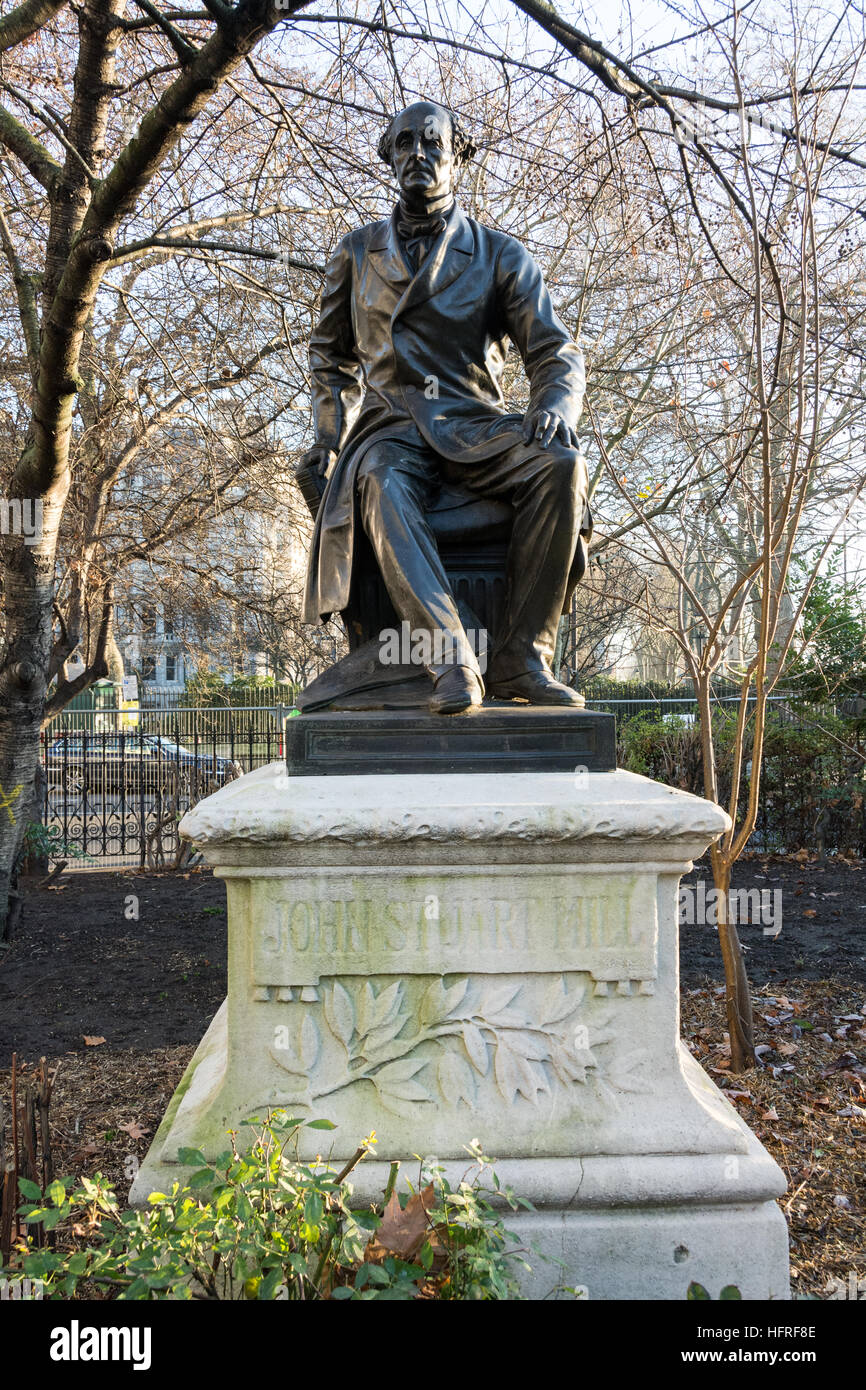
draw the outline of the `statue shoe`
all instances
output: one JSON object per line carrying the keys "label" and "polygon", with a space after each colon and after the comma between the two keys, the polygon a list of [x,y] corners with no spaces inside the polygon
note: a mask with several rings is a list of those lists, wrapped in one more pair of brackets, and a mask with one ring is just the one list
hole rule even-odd
{"label": "statue shoe", "polygon": [[524,699],[531,704],[553,706],[565,706],[581,709],[585,707],[585,697],[576,691],[555,680],[549,673],[539,672],[527,672],[503,681],[492,680],[489,687],[490,696],[495,699]]}
{"label": "statue shoe", "polygon": [[447,670],[436,679],[433,694],[430,701],[430,711],[435,714],[450,715],[461,713],[469,709],[481,706],[484,692],[483,685],[473,670],[465,666],[456,666]]}

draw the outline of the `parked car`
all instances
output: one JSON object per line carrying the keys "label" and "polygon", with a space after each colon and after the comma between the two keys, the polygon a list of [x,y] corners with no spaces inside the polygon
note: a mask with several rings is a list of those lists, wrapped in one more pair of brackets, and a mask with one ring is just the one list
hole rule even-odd
{"label": "parked car", "polygon": [[76,792],[84,790],[97,793],[152,794],[169,786],[174,770],[189,778],[197,778],[202,791],[209,784],[213,787],[221,786],[226,780],[231,766],[230,760],[203,752],[197,753],[161,735],[140,735],[132,730],[129,734],[90,733],[78,732],[61,734],[51,741],[46,750],[45,765],[50,787]]}

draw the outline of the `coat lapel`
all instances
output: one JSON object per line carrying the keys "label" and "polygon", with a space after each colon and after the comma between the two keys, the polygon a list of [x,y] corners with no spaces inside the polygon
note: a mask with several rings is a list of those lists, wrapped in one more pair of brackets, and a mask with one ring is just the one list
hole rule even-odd
{"label": "coat lapel", "polygon": [[404,257],[396,230],[395,216],[378,224],[368,243],[368,252],[371,263],[380,277],[395,290],[398,296],[402,295],[412,281],[413,273]]}
{"label": "coat lapel", "polygon": [[467,266],[474,252],[474,238],[470,224],[458,206],[448,220],[445,230],[434,244],[418,272],[413,275],[403,254],[396,228],[396,215],[378,224],[368,244],[371,262],[379,276],[400,296],[393,317],[439,293],[457,279]]}
{"label": "coat lapel", "polygon": [[[474,251],[474,238],[471,226],[457,205],[447,223],[444,231],[433,245],[421,268],[411,281],[394,311],[392,322],[398,315],[441,292],[456,280],[468,266]],[[391,235],[397,240],[395,228]]]}

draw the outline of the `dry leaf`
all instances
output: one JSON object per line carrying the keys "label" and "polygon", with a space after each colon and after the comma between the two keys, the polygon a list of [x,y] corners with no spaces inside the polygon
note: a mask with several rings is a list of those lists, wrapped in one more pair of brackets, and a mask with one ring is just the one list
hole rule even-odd
{"label": "dry leaf", "polygon": [[78,1162],[86,1158],[94,1156],[102,1151],[102,1146],[93,1142],[88,1142],[80,1147],[73,1155],[73,1161]]}
{"label": "dry leaf", "polygon": [[412,1194],[405,1208],[401,1210],[397,1194],[393,1192],[384,1212],[382,1220],[366,1257],[368,1261],[381,1251],[411,1262],[427,1238],[429,1231],[428,1212],[435,1204],[434,1186],[430,1184],[419,1194]]}
{"label": "dry leaf", "polygon": [[133,1139],[141,1139],[150,1131],[143,1127],[136,1121],[132,1121],[128,1123],[119,1125],[118,1128],[126,1133]]}
{"label": "dry leaf", "polygon": [[789,1042],[780,1042],[776,1049],[779,1054],[785,1056],[791,1056],[797,1054],[798,1048],[796,1044]]}
{"label": "dry leaf", "polygon": [[774,1106],[764,1112],[763,1119],[769,1121],[779,1121],[779,1116],[775,1106]]}
{"label": "dry leaf", "polygon": [[816,915],[816,909],[804,909],[802,915],[808,918],[814,918]]}
{"label": "dry leaf", "polygon": [[826,1070],[824,1074],[827,1075],[837,1072],[846,1071],[853,1065],[857,1065],[857,1058],[855,1054],[849,1051],[844,1051]]}
{"label": "dry leaf", "polygon": [[101,1036],[82,1035],[86,1046],[98,1046],[104,1044],[106,1041],[105,1037]]}

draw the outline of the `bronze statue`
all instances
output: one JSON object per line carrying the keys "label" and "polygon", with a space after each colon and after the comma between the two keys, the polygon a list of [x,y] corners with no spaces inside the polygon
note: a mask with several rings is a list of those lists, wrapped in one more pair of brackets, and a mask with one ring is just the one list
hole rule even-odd
{"label": "bronze statue", "polygon": [[[428,708],[449,715],[480,705],[486,688],[479,661],[467,637],[430,521],[443,489],[459,488],[463,497],[483,499],[510,517],[503,600],[485,675],[488,695],[546,705],[582,705],[582,699],[551,673],[558,623],[584,567],[592,522],[587,503],[587,472],[575,435],[585,386],[583,355],[556,314],[536,261],[516,240],[466,217],[453,199],[453,175],[475,150],[454,114],[432,102],[417,102],[392,118],[377,151],[395,173],[401,195],[390,219],[359,228],[345,236],[328,266],[318,325],[309,344],[316,440],[301,465],[322,491],[310,556],[303,618],[315,624],[337,610],[350,619],[358,608],[363,550],[372,555],[399,621],[430,638],[425,665],[433,682]],[[509,338],[521,353],[530,386],[530,405],[524,416],[506,411],[500,384]]]}

